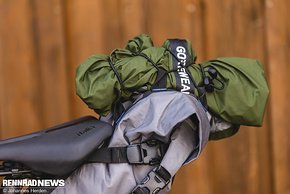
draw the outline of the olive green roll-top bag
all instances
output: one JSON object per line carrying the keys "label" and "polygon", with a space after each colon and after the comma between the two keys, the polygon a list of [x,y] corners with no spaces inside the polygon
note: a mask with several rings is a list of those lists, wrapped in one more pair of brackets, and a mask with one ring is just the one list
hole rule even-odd
{"label": "olive green roll-top bag", "polygon": [[[191,42],[187,40],[177,40],[176,42],[168,40],[160,47],[154,47],[152,41],[149,36],[143,34],[129,41],[124,49],[116,49],[109,55],[94,55],[85,60],[77,69],[76,82],[77,94],[90,108],[95,110],[99,115],[106,115],[111,112],[115,102],[129,100],[135,93],[141,89],[150,90],[154,87],[159,76],[160,69],[165,73],[164,77],[167,89],[171,89],[178,90],[185,93],[187,87],[190,94],[194,94],[196,98],[200,99],[211,114],[233,124],[255,126],[261,126],[269,91],[265,77],[263,67],[259,61],[251,59],[231,57],[227,58],[218,58],[206,61],[200,64],[195,64],[196,55],[191,46]],[[173,46],[177,41],[182,41],[183,47]],[[181,54],[179,59],[172,48],[176,48],[177,54]]]}

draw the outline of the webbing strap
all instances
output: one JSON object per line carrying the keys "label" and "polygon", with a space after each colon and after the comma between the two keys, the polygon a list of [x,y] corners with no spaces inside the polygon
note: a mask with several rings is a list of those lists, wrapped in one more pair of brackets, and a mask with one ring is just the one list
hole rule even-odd
{"label": "webbing strap", "polygon": [[165,144],[161,142],[153,140],[150,140],[143,143],[137,144],[132,144],[128,146],[122,147],[100,148],[93,152],[87,160],[86,162],[91,163],[121,163],[138,164],[142,164],[155,165],[160,163],[168,147],[168,144]]}
{"label": "webbing strap", "polygon": [[169,46],[168,50],[169,50],[172,56],[173,69],[176,70],[174,73],[176,80],[176,89],[181,92],[189,94],[190,93],[194,93],[195,84],[193,78],[192,80],[190,74],[187,69],[187,64],[191,62],[192,62],[191,56],[189,51],[188,48],[187,42],[186,40],[178,39],[169,39]]}
{"label": "webbing strap", "polygon": [[126,147],[116,147],[112,148],[102,148],[98,149],[88,158],[87,162],[94,163],[128,163],[127,157],[126,154]]}
{"label": "webbing strap", "polygon": [[152,90],[161,89],[166,89],[167,81],[167,72],[164,70],[160,68],[157,73],[157,77],[155,82],[152,87]]}

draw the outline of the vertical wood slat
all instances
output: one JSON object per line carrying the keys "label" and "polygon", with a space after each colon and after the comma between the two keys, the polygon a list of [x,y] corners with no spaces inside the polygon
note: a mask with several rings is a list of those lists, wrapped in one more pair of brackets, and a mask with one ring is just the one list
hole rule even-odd
{"label": "vertical wood slat", "polygon": [[[210,155],[212,159],[212,166],[208,166],[213,174],[214,189],[216,193],[271,193],[271,171],[269,159],[269,152],[264,151],[266,147],[269,147],[269,137],[264,134],[268,134],[269,128],[265,126],[262,128],[250,128],[242,127],[237,135],[227,140],[213,143],[210,151]],[[206,56],[208,59],[222,56],[238,56],[252,58],[256,58],[263,61],[267,58],[264,54],[265,45],[264,41],[265,29],[263,10],[263,2],[259,1],[231,1],[227,0],[221,1],[214,1],[204,0],[205,11],[204,14],[205,18],[206,38]],[[259,138],[263,137],[265,141]]]}
{"label": "vertical wood slat", "polygon": [[1,66],[1,76],[3,89],[1,92],[1,105],[2,121],[1,130],[2,138],[10,137],[31,131],[33,129],[37,129],[41,126],[40,97],[37,90],[39,81],[37,78],[37,73],[35,69],[36,62],[34,57],[33,36],[33,26],[32,11],[28,0],[18,1],[14,0],[8,1],[1,0],[0,3],[0,18],[1,22],[0,31],[1,44],[0,51],[2,55]]}
{"label": "vertical wood slat", "polygon": [[271,97],[270,101],[271,109],[271,126],[272,130],[271,137],[273,147],[272,151],[273,167],[273,176],[274,194],[290,194],[290,169],[289,165],[290,161],[290,133],[289,129],[290,123],[289,117],[290,113],[289,96],[290,96],[289,77],[290,68],[289,64],[290,56],[290,29],[289,20],[290,16],[289,11],[290,1],[272,1],[270,0],[266,2],[267,30],[267,37],[268,43],[267,47],[268,51],[269,75],[270,79],[269,82],[271,89]]}
{"label": "vertical wood slat", "polygon": [[[2,37],[3,31],[1,26],[5,25],[4,24],[4,20],[3,17],[0,17],[0,136],[0,140],[4,138],[2,136],[2,132],[1,130],[5,128],[4,127],[3,120],[5,119],[4,116],[5,112],[3,106],[3,94],[2,94],[4,90],[3,73],[5,69],[3,66],[3,54],[2,52],[4,48],[3,43]],[[0,1],[0,13],[3,12],[4,8],[4,6],[3,1]]]}
{"label": "vertical wood slat", "polygon": [[[205,38],[204,34],[205,34],[204,30],[203,2],[202,0],[184,0],[180,1],[181,4],[183,9],[182,9],[179,17],[179,21],[181,30],[180,35],[181,33],[181,36],[191,41],[193,49],[196,51],[197,55],[197,63],[201,62],[206,59],[204,59],[204,55],[205,43],[204,45]],[[180,36],[179,33],[178,36]]]}
{"label": "vertical wood slat", "polygon": [[[122,35],[121,40],[122,38],[121,44],[125,44],[128,40],[140,34],[144,33],[146,16],[145,17],[144,2],[143,0],[137,0],[133,1],[129,0],[123,0],[121,1],[120,2],[119,10],[120,18],[120,23],[122,34],[121,32]],[[125,45],[121,45],[122,47]]]}
{"label": "vertical wood slat", "polygon": [[103,26],[102,26],[104,34],[103,33],[103,38],[105,41],[103,47],[105,48],[105,52],[106,54],[110,54],[113,49],[123,47],[124,42],[122,42],[122,38],[124,35],[122,30],[121,21],[122,17],[121,16],[121,11],[124,7],[120,7],[121,3],[121,0],[117,0],[113,1],[102,0],[102,8],[104,16],[103,21]]}
{"label": "vertical wood slat", "polygon": [[[164,1],[160,1],[148,0],[150,1],[145,1],[146,17],[147,19],[145,24],[146,26],[145,32],[149,34],[152,38],[155,44],[159,46],[163,43],[165,39],[170,38],[178,37],[178,36],[181,31],[181,20],[180,16],[181,12],[181,3],[173,0],[169,0],[165,2]],[[154,9],[151,8],[154,7]],[[182,38],[184,37],[179,37]]]}
{"label": "vertical wood slat", "polygon": [[[70,95],[72,99],[73,118],[81,115],[90,114],[95,115],[95,113],[89,110],[85,104],[75,95],[75,88],[74,84],[75,70],[78,64],[91,55],[97,53],[109,54],[115,47],[123,47],[127,40],[127,39],[132,38],[126,33],[132,29],[132,32],[141,33],[140,25],[142,22],[141,14],[136,13],[135,8],[136,6],[141,7],[141,1],[115,1],[95,0],[85,4],[79,1],[67,1],[66,6],[67,4],[66,10],[67,44],[69,45],[68,52],[68,60],[70,71],[69,75],[70,91],[71,91]],[[136,15],[132,16],[132,14],[138,14],[136,19]],[[124,6],[124,10],[119,8]],[[126,37],[123,37],[124,33]]]}
{"label": "vertical wood slat", "polygon": [[41,108],[44,121],[44,126],[50,126],[54,124],[63,122],[69,119],[68,85],[67,81],[68,77],[67,72],[67,66],[65,56],[65,39],[63,17],[64,16],[63,9],[63,3],[61,0],[39,1],[33,1],[32,6],[35,11],[34,22],[35,20],[35,35],[34,35],[36,51],[35,55],[37,59],[36,63],[42,65],[37,65],[39,73],[39,80],[41,85],[39,89],[39,95],[41,95]]}
{"label": "vertical wood slat", "polygon": [[77,66],[87,58],[91,55],[95,53],[103,53],[105,46],[105,40],[103,36],[103,27],[104,23],[103,18],[106,14],[102,10],[103,2],[99,0],[92,0],[85,3],[83,1],[73,0],[66,0],[65,3],[65,13],[66,11],[65,20],[66,35],[67,51],[68,75],[69,91],[69,95],[71,107],[71,117],[77,117],[90,114],[91,115],[95,115],[94,111],[89,110],[87,106],[76,96],[75,85],[75,74]]}

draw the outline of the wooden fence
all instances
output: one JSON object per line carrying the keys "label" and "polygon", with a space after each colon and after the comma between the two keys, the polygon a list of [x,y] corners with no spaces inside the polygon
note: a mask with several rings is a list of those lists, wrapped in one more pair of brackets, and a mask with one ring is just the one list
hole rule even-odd
{"label": "wooden fence", "polygon": [[239,56],[259,59],[264,63],[271,92],[263,128],[242,127],[239,133],[233,137],[222,141],[210,142],[198,160],[182,168],[174,182],[171,194],[290,194],[290,129],[290,105],[289,101],[290,91],[289,81],[290,67],[287,60],[290,60],[290,0],[242,0],[238,1],[230,0],[0,0],[0,138],[2,139],[27,133],[81,116],[94,113],[87,108],[75,94],[74,78],[76,66],[87,57],[94,53],[108,53],[116,47],[123,47],[127,40],[141,33],[147,33],[152,37],[156,45],[161,45],[165,39],[177,37],[190,39],[198,55],[198,62],[208,59],[223,56]]}

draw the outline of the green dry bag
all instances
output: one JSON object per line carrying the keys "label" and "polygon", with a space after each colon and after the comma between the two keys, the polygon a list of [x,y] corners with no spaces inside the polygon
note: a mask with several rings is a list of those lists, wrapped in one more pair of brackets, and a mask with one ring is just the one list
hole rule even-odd
{"label": "green dry bag", "polygon": [[206,102],[209,112],[215,116],[231,123],[239,125],[261,126],[269,91],[265,77],[263,67],[259,61],[251,59],[231,57],[227,58],[220,58],[209,60],[201,64],[195,64],[195,60],[196,56],[191,47],[191,42],[187,40],[166,40],[162,47],[154,47],[151,38],[143,34],[130,40],[124,49],[116,49],[109,55],[93,55],[83,62],[77,69],[76,82],[77,93],[84,102],[91,108],[101,115],[106,115],[111,112],[113,106],[116,101],[125,101],[131,98],[134,93],[142,88],[147,90],[151,90],[159,76],[160,71],[165,72],[166,88],[194,94],[197,98]]}

